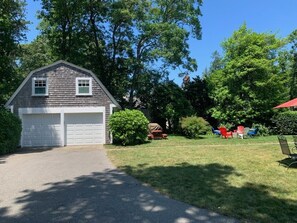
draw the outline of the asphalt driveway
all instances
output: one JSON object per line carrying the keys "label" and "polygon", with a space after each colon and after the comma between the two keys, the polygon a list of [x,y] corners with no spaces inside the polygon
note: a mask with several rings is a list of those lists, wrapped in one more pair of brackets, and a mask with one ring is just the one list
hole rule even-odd
{"label": "asphalt driveway", "polygon": [[108,160],[103,146],[81,146],[79,147],[70,147],[43,149],[22,149],[19,153],[7,156],[0,156],[0,222],[26,222],[30,223],[37,222],[97,222],[101,223],[116,222],[126,223],[141,222],[206,222],[235,222],[237,221],[203,209],[199,209],[163,196],[144,186],[133,178],[116,169]]}

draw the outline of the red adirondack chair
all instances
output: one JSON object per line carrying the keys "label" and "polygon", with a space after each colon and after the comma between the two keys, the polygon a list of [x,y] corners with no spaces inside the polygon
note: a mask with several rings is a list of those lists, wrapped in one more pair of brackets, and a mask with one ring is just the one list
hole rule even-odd
{"label": "red adirondack chair", "polygon": [[237,126],[237,131],[238,137],[242,138],[243,140],[244,130],[244,126]]}
{"label": "red adirondack chair", "polygon": [[226,128],[224,127],[220,127],[219,129],[221,133],[222,137],[224,137],[226,139],[230,137],[232,138],[233,136],[231,131],[228,132]]}

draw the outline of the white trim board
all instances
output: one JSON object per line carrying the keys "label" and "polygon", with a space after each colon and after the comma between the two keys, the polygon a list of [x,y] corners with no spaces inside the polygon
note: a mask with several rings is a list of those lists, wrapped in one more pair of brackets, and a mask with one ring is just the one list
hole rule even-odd
{"label": "white trim board", "polygon": [[31,108],[18,108],[19,114],[20,117],[22,114],[35,114],[54,113],[95,113],[99,113],[104,112],[105,114],[105,108],[104,106],[100,106],[98,107],[49,107]]}

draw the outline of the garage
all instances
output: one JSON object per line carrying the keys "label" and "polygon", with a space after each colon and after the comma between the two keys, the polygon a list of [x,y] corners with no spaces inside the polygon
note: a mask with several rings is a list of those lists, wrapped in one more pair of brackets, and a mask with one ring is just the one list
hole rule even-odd
{"label": "garage", "polygon": [[105,107],[65,107],[51,108],[47,108],[20,108],[19,113],[22,120],[22,132],[21,147],[28,147],[57,146],[74,145],[106,144],[105,121]]}
{"label": "garage", "polygon": [[65,114],[65,145],[73,145],[102,144],[105,142],[104,129],[103,117],[103,113],[75,113],[71,114]]}
{"label": "garage", "polygon": [[25,147],[49,146],[62,146],[61,133],[60,114],[24,114],[22,118],[23,125],[22,138],[22,146]]}
{"label": "garage", "polygon": [[22,147],[56,146],[94,144],[108,144],[112,142],[112,136],[108,129],[108,123],[110,115],[116,110],[122,108],[116,100],[92,71],[86,69],[62,60],[52,64],[32,70],[5,104],[5,108],[21,118],[23,125],[22,137],[20,143]]}

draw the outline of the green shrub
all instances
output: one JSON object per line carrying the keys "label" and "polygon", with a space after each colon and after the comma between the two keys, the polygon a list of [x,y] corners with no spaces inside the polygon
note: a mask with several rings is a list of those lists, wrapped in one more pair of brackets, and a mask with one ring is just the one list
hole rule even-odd
{"label": "green shrub", "polygon": [[210,126],[208,122],[201,117],[191,116],[190,117],[186,117],[181,119],[181,125],[182,131],[185,136],[189,138],[199,138],[201,134],[202,135],[205,135],[209,130],[210,132]]}
{"label": "green shrub", "polygon": [[257,136],[258,135],[262,136],[266,136],[270,135],[270,129],[263,124],[255,124],[255,122],[252,126],[252,128],[257,128],[258,130]]}
{"label": "green shrub", "polygon": [[110,130],[113,136],[113,144],[132,145],[140,144],[144,142],[145,142],[148,132],[148,124],[149,122],[142,112],[141,112],[137,110],[131,110],[125,109],[127,110],[120,111],[115,113],[111,115],[109,123]]}
{"label": "green shrub", "polygon": [[280,113],[276,115],[272,118],[272,121],[275,125],[275,133],[278,134],[282,134],[286,135],[297,134],[297,112],[295,111],[285,111],[287,112]]}
{"label": "green shrub", "polygon": [[18,146],[20,141],[22,127],[21,126],[21,121],[18,117],[4,109],[0,109],[0,155],[14,152]]}

